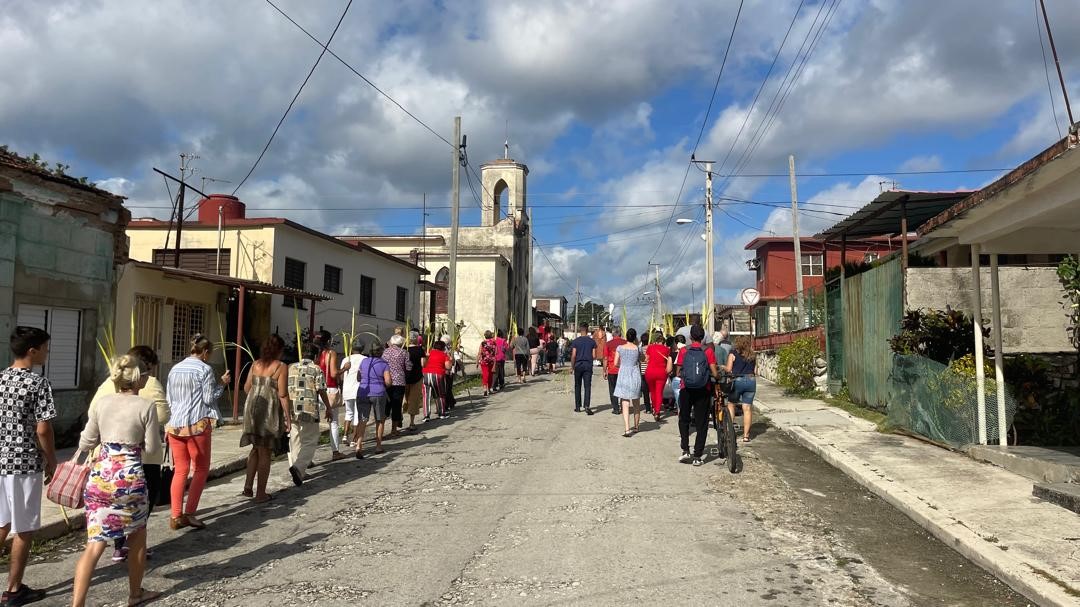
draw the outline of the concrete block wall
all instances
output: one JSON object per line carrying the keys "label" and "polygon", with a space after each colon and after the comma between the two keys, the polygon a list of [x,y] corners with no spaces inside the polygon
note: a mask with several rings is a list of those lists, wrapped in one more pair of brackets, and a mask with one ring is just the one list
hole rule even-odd
{"label": "concrete block wall", "polygon": [[[112,318],[114,235],[98,226],[88,225],[84,219],[65,213],[54,213],[52,207],[31,202],[15,193],[2,193],[0,197],[0,335],[9,335],[14,326],[19,304],[30,304],[83,310],[78,389],[53,391],[59,416],[53,423],[59,445],[66,445],[75,440],[81,428],[88,402],[104,373],[95,341],[104,332],[103,319]],[[5,348],[1,357],[5,365],[11,357]]]}
{"label": "concrete block wall", "polygon": [[[1061,303],[1065,297],[1054,267],[999,267],[999,277],[1003,331],[1001,336],[1005,353],[1035,353],[1066,352],[1074,350],[1068,341],[1067,326],[1068,316]],[[971,268],[908,268],[906,279],[908,309],[932,308],[944,309],[948,306],[972,314]],[[983,321],[989,326],[992,312],[990,270],[984,267],[980,273]]]}

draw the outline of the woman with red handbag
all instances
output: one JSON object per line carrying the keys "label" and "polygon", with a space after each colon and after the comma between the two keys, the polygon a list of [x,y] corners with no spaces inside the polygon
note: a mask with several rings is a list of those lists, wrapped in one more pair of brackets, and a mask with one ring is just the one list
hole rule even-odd
{"label": "woman with red handbag", "polygon": [[100,454],[94,463],[84,493],[88,543],[76,567],[72,606],[84,607],[94,568],[109,543],[121,537],[126,538],[129,587],[128,605],[141,605],[160,597],[161,593],[145,590],[141,586],[145,570],[146,552],[146,524],[150,509],[147,481],[142,463],[143,451],[156,451],[161,449],[160,426],[154,404],[137,396],[150,377],[145,364],[135,356],[123,355],[113,363],[110,374],[118,393],[103,396],[91,412],[79,442],[79,452],[89,451],[101,445]]}

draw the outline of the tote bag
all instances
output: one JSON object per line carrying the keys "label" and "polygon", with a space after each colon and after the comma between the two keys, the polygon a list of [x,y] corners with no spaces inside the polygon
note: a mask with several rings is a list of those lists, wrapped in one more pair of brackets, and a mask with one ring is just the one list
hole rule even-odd
{"label": "tote bag", "polygon": [[59,464],[53,477],[48,486],[46,496],[51,501],[67,508],[82,508],[84,504],[84,491],[91,470],[89,466],[79,461],[81,456],[85,454],[78,450],[70,460]]}

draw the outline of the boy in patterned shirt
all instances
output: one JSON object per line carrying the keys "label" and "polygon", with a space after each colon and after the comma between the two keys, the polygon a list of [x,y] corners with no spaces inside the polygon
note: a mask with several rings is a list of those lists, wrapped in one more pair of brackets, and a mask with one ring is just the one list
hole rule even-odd
{"label": "boy in patterned shirt", "polygon": [[324,406],[322,411],[328,422],[332,414],[325,376],[315,360],[320,354],[320,348],[313,343],[303,345],[302,360],[289,366],[287,383],[289,396],[293,406],[292,425],[290,432],[289,459],[290,465],[289,472],[295,485],[300,486],[317,449],[320,433],[320,399]]}
{"label": "boy in patterned shirt", "polygon": [[43,599],[46,592],[28,587],[22,581],[34,533],[40,526],[40,511],[42,485],[50,482],[57,466],[51,420],[57,416],[49,379],[33,372],[33,367],[44,365],[48,357],[50,336],[42,329],[20,326],[11,334],[10,345],[14,360],[10,367],[0,372],[0,547],[10,534],[14,532],[7,588],[0,601],[4,605],[23,605]]}

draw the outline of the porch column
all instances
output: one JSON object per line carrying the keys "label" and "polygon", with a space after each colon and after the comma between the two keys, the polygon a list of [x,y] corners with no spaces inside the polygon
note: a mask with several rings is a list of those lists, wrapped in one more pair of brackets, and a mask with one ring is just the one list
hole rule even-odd
{"label": "porch column", "polygon": [[906,280],[909,261],[908,238],[907,205],[906,207],[907,195],[900,200],[901,212],[901,236],[902,240],[901,247],[902,251],[901,256],[901,265],[902,277],[901,284],[903,308],[906,310],[908,301],[907,284]]}
{"label": "porch column", "polygon": [[315,312],[316,300],[311,298],[310,303],[309,326],[309,338],[314,340],[315,328]]}
{"label": "porch column", "polygon": [[245,310],[246,288],[242,284],[239,288],[238,301],[237,330],[234,347],[235,351],[234,360],[233,395],[233,405],[232,418],[235,423],[239,418],[239,401],[241,378],[241,355],[242,351],[240,345],[244,342],[243,331]]}
{"label": "porch column", "polygon": [[1006,406],[1005,395],[1005,382],[1003,368],[1002,325],[999,287],[998,254],[990,254],[991,274],[992,326],[992,334],[994,342],[995,371],[998,426],[998,437],[1000,446],[1007,446]]}
{"label": "porch column", "polygon": [[972,275],[972,289],[974,341],[977,394],[977,418],[978,440],[979,444],[987,444],[985,389],[984,352],[982,327],[981,298],[980,244],[971,244],[970,248]]}

